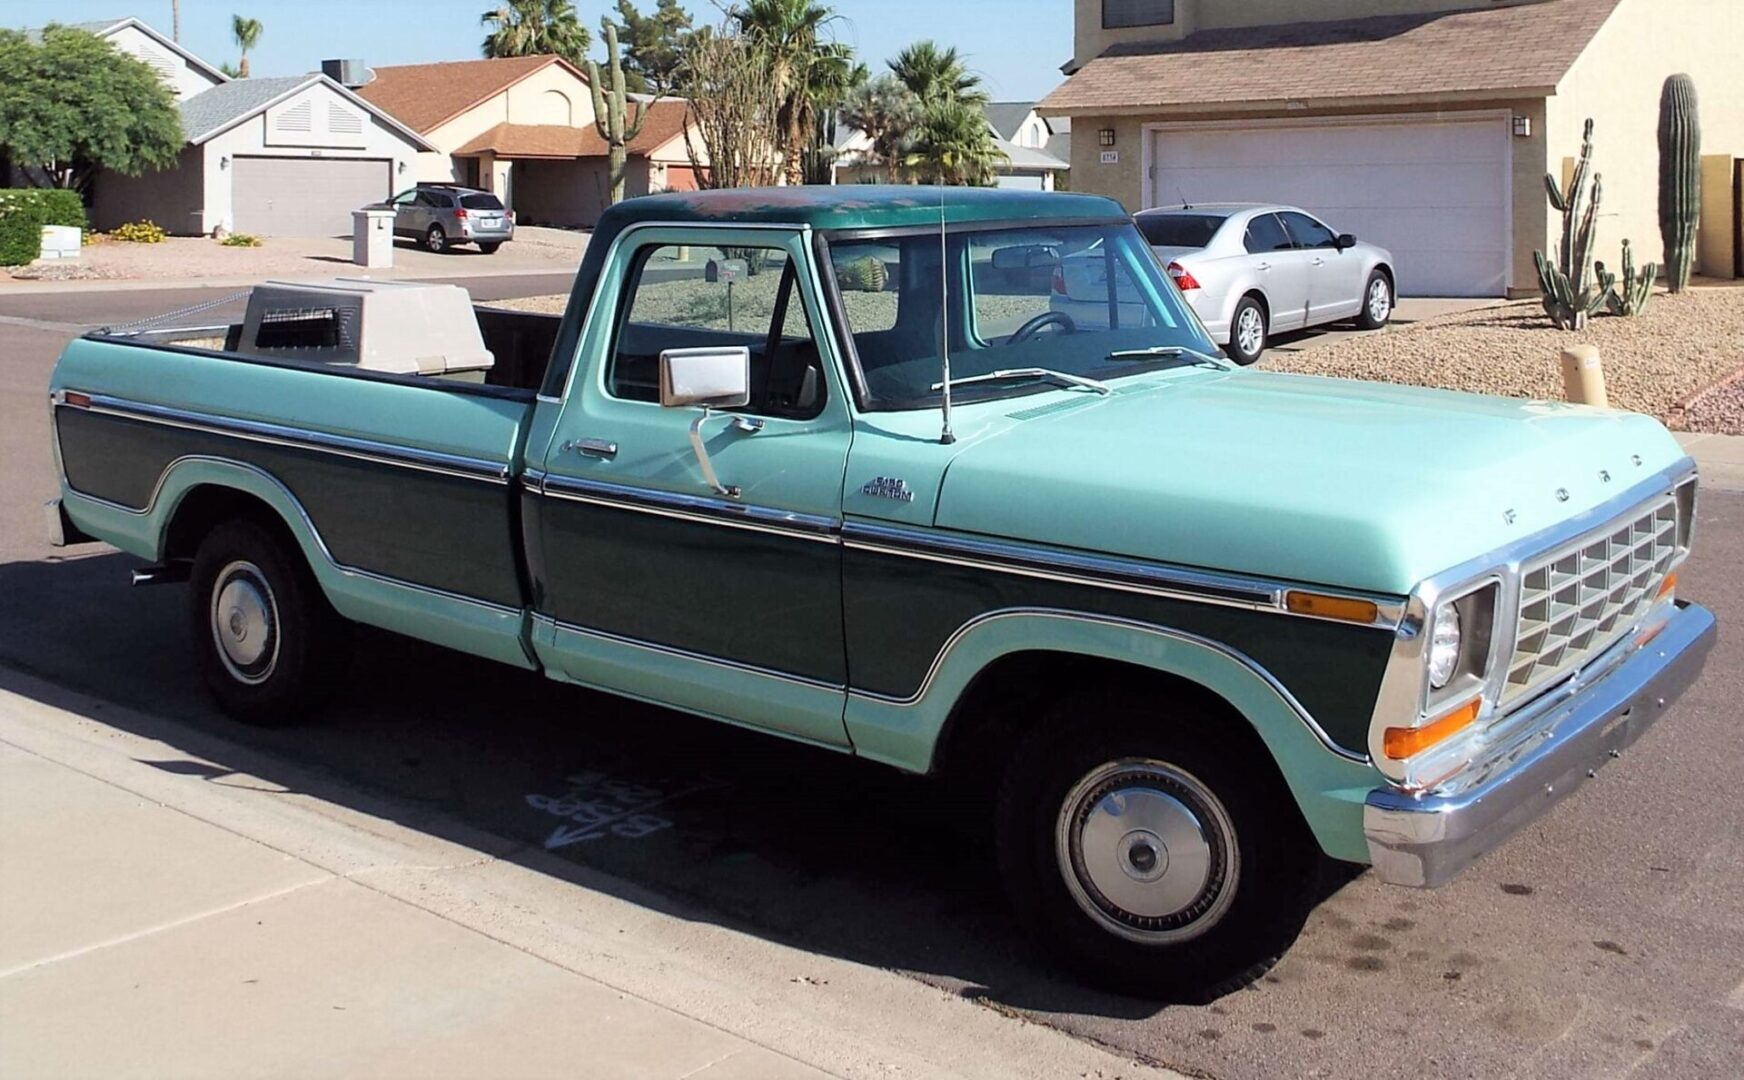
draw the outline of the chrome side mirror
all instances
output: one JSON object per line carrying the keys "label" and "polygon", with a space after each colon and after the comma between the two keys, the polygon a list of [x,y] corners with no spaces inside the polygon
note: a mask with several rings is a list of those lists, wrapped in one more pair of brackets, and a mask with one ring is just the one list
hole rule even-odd
{"label": "chrome side mirror", "polygon": [[659,398],[661,406],[669,408],[693,406],[708,408],[737,408],[749,404],[750,350],[745,346],[666,349],[659,354]]}
{"label": "chrome side mirror", "polygon": [[[663,350],[659,356],[659,398],[664,408],[701,407],[690,427],[689,439],[705,481],[715,493],[730,498],[739,498],[740,488],[720,483],[700,434],[702,426],[714,408],[738,408],[749,404],[750,350],[744,345]],[[741,430],[754,431],[761,427],[760,422],[754,427],[741,423]]]}

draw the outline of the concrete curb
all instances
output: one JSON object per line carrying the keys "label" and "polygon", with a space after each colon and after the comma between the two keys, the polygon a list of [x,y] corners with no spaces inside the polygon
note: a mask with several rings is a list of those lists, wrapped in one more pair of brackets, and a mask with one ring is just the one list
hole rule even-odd
{"label": "concrete curb", "polygon": [[[444,1002],[427,1024],[398,1007],[375,1020],[365,1005],[346,1034],[320,1045],[321,1069],[332,1076],[380,1070],[375,1054],[385,1033],[407,1054],[426,1057],[466,1032],[468,1060],[489,1059],[497,1075],[551,1074],[552,1046],[527,1044],[528,1009],[562,1023],[551,1039],[588,1037],[586,1071],[604,1075],[672,1075],[673,1055],[699,1045],[723,1056],[688,1076],[1179,1077],[899,975],[792,947],[721,924],[719,917],[421,808],[402,804],[163,717],[138,714],[0,667],[0,769],[25,770],[37,792],[77,788],[65,798],[107,800],[160,823],[124,830],[133,844],[115,860],[153,869],[172,858],[209,866],[204,849],[254,869],[253,891],[224,903],[194,897],[146,927],[102,926],[0,976],[9,1032],[0,1062],[60,1062],[62,1072],[97,1072],[145,1046],[170,1046],[149,1067],[180,1075],[221,1074],[242,1039],[256,1068],[293,1074],[309,1052],[291,1016],[328,1017],[329,1000],[368,1001],[370,991],[411,1002],[428,993]],[[33,892],[67,886],[80,867],[104,862],[106,820],[36,813],[21,800],[3,808],[1,839],[9,844],[21,821],[35,832]],[[286,1012],[259,1017],[241,1035],[224,1026],[243,990],[210,977],[210,965],[234,949],[254,957]],[[153,978],[154,1000],[126,994],[143,951],[160,958],[171,945],[200,954]],[[450,967],[425,968],[428,985],[394,980],[393,963],[444,950],[467,968],[458,980]],[[154,1024],[159,994],[184,1001],[186,1031],[161,1032]],[[137,888],[161,904],[179,901],[174,874],[158,873]],[[44,1054],[41,1039],[71,1023],[86,1033]],[[318,968],[305,949],[358,960]],[[436,1073],[465,1074],[466,1061],[442,1059]],[[561,1075],[576,1074],[573,1044]],[[112,1010],[86,1024],[80,1010]]]}

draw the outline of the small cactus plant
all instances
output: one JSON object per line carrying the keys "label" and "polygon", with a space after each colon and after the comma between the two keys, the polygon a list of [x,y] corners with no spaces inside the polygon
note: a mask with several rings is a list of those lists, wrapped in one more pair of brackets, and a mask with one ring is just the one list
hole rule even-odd
{"label": "small cactus plant", "polygon": [[1594,281],[1592,255],[1598,210],[1603,196],[1600,175],[1591,173],[1590,198],[1587,192],[1593,147],[1594,121],[1586,120],[1581,152],[1566,195],[1554,176],[1546,174],[1545,183],[1551,205],[1563,216],[1563,228],[1554,263],[1541,252],[1533,252],[1542,291],[1544,309],[1558,328],[1570,330],[1584,329],[1587,319],[1605,304],[1606,292]]}
{"label": "small cactus plant", "polygon": [[1651,297],[1659,266],[1651,262],[1642,267],[1637,275],[1630,243],[1626,238],[1622,243],[1622,278],[1608,271],[1602,262],[1595,264],[1595,271],[1604,290],[1607,307],[1613,314],[1631,317],[1639,315],[1644,311]]}
{"label": "small cactus plant", "polygon": [[1667,77],[1662,90],[1658,130],[1660,161],[1659,190],[1659,219],[1669,291],[1677,294],[1687,289],[1694,257],[1700,210],[1700,126],[1694,82],[1686,73]]}
{"label": "small cactus plant", "polygon": [[874,255],[846,263],[840,267],[837,273],[839,286],[844,291],[883,292],[887,284],[888,273],[885,263]]}
{"label": "small cactus plant", "polygon": [[610,203],[615,205],[624,199],[627,147],[640,133],[649,108],[645,104],[636,107],[633,122],[629,117],[629,107],[616,26],[608,21],[603,27],[610,74],[609,90],[602,93],[601,69],[593,59],[587,59],[586,66],[597,131],[607,144],[608,156]]}

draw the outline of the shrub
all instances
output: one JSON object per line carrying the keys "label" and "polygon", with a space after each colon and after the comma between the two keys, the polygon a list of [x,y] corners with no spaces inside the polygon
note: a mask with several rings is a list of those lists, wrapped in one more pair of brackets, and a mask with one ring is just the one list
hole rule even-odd
{"label": "shrub", "polygon": [[259,237],[249,234],[231,233],[219,241],[222,246],[255,248],[263,246],[263,242]]}
{"label": "shrub", "polygon": [[82,200],[76,192],[62,189],[0,189],[0,265],[13,266],[26,264],[38,258],[41,250],[41,227],[52,225],[85,228],[87,223]]}
{"label": "shrub", "polygon": [[162,228],[149,220],[142,220],[137,222],[127,223],[117,227],[109,233],[113,239],[120,241],[147,244],[154,244],[162,242],[167,234]]}

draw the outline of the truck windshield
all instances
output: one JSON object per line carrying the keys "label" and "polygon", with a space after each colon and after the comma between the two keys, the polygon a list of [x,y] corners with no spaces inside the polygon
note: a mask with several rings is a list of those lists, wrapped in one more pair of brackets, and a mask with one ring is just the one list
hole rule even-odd
{"label": "truck windshield", "polygon": [[965,384],[961,380],[1017,369],[1041,369],[1103,382],[1198,360],[1217,349],[1161,270],[1143,238],[1129,222],[1094,225],[1020,226],[948,231],[942,249],[950,288],[941,291],[941,241],[936,229],[877,236],[837,235],[830,243],[831,265],[865,389],[863,407],[874,411],[937,407],[940,399],[942,329],[947,332],[954,400],[964,403],[1058,390],[1059,379],[986,379]]}

